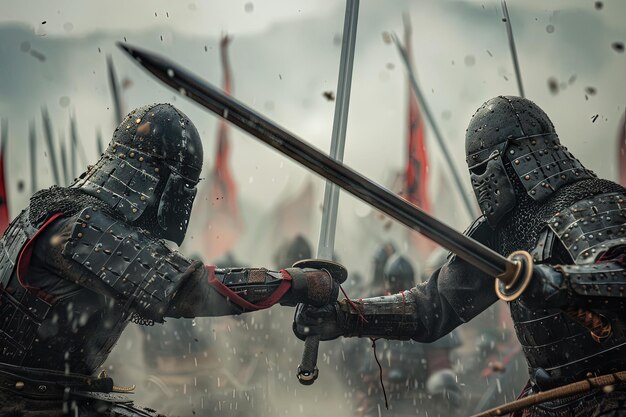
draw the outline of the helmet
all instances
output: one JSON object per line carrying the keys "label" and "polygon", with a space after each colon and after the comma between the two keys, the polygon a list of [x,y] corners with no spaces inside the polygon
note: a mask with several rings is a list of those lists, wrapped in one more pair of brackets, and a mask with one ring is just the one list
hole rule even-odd
{"label": "helmet", "polygon": [[397,253],[390,257],[386,264],[384,269],[385,287],[390,293],[395,293],[415,286],[415,272],[410,262],[403,256]]}
{"label": "helmet", "polygon": [[285,267],[290,266],[300,260],[309,259],[313,257],[311,246],[305,237],[301,235],[297,235],[292,241],[286,243],[275,256],[275,263],[280,267]]}
{"label": "helmet", "polygon": [[396,252],[396,248],[391,242],[387,242],[378,249],[374,255],[373,262],[373,276],[372,281],[374,286],[377,287],[383,286],[384,279],[384,269],[387,262],[392,255]]}
{"label": "helmet", "polygon": [[489,224],[493,227],[510,211],[515,207],[517,199],[515,183],[521,184],[517,192],[523,192],[536,201],[543,201],[555,191],[565,185],[583,179],[594,178],[595,174],[584,167],[560,142],[552,123],[544,111],[531,101],[520,97],[499,96],[484,103],[472,117],[466,133],[466,159],[470,172],[471,180],[479,205]]}
{"label": "helmet", "polygon": [[158,104],[141,107],[130,112],[114,132],[112,140],[98,162],[79,177],[72,186],[107,203],[129,223],[148,231],[157,237],[170,240],[180,245],[184,239],[202,167],[203,153],[201,139],[194,125],[185,115],[170,104]]}

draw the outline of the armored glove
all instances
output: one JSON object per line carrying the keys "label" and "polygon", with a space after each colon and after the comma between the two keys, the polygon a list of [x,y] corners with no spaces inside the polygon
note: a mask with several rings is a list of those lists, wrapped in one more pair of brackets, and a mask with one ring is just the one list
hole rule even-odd
{"label": "armored glove", "polygon": [[553,266],[545,264],[536,264],[533,269],[533,276],[528,287],[520,297],[520,301],[529,309],[539,309],[564,307],[567,303],[567,289],[564,278],[562,273]]}
{"label": "armored glove", "polygon": [[294,306],[299,303],[320,307],[336,301],[339,293],[339,284],[335,278],[332,270],[307,268],[288,268],[284,270],[291,276],[291,289],[280,301],[281,305]]}
{"label": "armored glove", "polygon": [[293,326],[294,333],[299,339],[304,340],[310,335],[319,335],[321,340],[330,340],[335,339],[340,336],[345,335],[346,321],[345,313],[341,311],[339,303],[336,302],[319,308],[307,305],[300,304],[296,309]]}

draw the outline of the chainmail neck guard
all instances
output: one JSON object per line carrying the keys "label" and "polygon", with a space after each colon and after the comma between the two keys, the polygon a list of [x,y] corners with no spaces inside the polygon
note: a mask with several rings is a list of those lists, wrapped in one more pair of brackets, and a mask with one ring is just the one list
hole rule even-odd
{"label": "chainmail neck guard", "polygon": [[102,200],[87,194],[78,189],[54,186],[50,188],[38,191],[31,197],[29,209],[29,219],[31,224],[35,227],[37,227],[52,215],[60,212],[67,216],[71,216],[79,212],[86,207],[94,207],[105,212],[110,215],[115,217],[119,217],[113,209]]}
{"label": "chainmail neck guard", "polygon": [[531,251],[536,245],[539,234],[546,225],[547,221],[554,216],[557,212],[566,208],[578,201],[600,194],[621,191],[625,191],[624,187],[611,181],[595,178],[581,180],[564,186],[555,191],[548,199],[540,202],[534,200],[525,192],[518,178],[512,177],[517,203],[514,210],[507,215],[496,228],[496,249],[502,256],[507,256],[515,250]]}

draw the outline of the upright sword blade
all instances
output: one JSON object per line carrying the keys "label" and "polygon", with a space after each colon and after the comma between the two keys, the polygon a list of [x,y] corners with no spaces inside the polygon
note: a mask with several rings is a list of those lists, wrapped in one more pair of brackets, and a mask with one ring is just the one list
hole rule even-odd
{"label": "upright sword blade", "polygon": [[142,66],[156,77],[177,91],[209,110],[220,116],[326,179],[333,182],[346,191],[408,227],[421,233],[490,276],[497,277],[507,285],[516,277],[515,271],[518,265],[478,242],[460,233],[432,217],[412,204],[313,147],[268,119],[229,96],[224,94],[204,80],[166,58],[126,44],[117,43]]}
{"label": "upright sword blade", "polygon": [[[347,0],[343,30],[338,82],[333,126],[330,150],[330,157],[340,162],[343,161],[351,85],[359,7],[359,0]],[[318,259],[332,260],[334,248],[339,196],[339,187],[330,181],[327,181],[325,190],[322,216],[317,254]],[[304,385],[311,385],[318,377],[317,359],[320,339],[319,335],[309,335],[305,341],[305,347],[302,358],[296,374],[300,383]]]}

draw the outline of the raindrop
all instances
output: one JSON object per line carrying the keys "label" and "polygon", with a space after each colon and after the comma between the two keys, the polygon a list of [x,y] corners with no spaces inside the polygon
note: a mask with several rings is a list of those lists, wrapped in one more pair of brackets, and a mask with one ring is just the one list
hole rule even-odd
{"label": "raindrop", "polygon": [[175,74],[173,69],[169,68],[168,70],[167,68],[167,73],[168,77],[173,78]]}
{"label": "raindrop", "polygon": [[612,45],[612,47],[616,52],[623,53],[625,48],[624,47],[624,43],[622,42],[613,42]]}
{"label": "raindrop", "polygon": [[70,102],[70,98],[66,96],[62,96],[59,100],[59,102],[60,106],[65,108],[69,106]]}
{"label": "raindrop", "polygon": [[27,52],[30,50],[31,46],[30,42],[26,41],[25,41],[20,44],[20,51],[23,52]]}
{"label": "raindrop", "polygon": [[244,9],[246,13],[252,13],[254,9],[254,6],[252,2],[249,2],[244,5]]}
{"label": "raindrop", "polygon": [[550,24],[546,26],[546,32],[551,34],[552,33],[553,33],[555,29],[554,25]]}
{"label": "raindrop", "polygon": [[472,55],[468,55],[464,57],[464,62],[466,66],[471,67],[475,65],[475,57]]}
{"label": "raindrop", "polygon": [[67,23],[64,23],[63,27],[66,32],[70,32],[74,29],[74,25],[70,22],[65,22]]}

